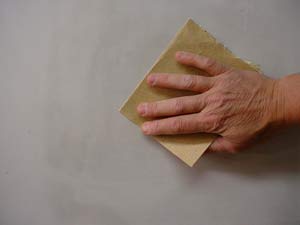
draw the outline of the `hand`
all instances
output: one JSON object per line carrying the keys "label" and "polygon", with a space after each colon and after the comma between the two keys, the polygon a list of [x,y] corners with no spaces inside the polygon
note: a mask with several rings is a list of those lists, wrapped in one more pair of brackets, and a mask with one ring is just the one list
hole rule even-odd
{"label": "hand", "polygon": [[210,150],[219,151],[236,152],[252,141],[270,125],[282,121],[283,113],[281,110],[282,99],[280,93],[280,89],[278,85],[278,81],[265,76],[257,72],[236,70],[221,64],[212,59],[186,52],[177,52],[175,57],[178,62],[186,65],[196,67],[206,72],[212,76],[209,77],[197,75],[160,74],[150,74],[147,78],[147,82],[150,86],[164,88],[194,91],[196,95],[180,97],[156,102],[147,103],[143,103],[138,106],[137,110],[140,116],[155,119],[152,121],[145,122],[142,126],[142,131],[147,135],[178,134],[204,132],[217,134],[220,136],[210,145]]}

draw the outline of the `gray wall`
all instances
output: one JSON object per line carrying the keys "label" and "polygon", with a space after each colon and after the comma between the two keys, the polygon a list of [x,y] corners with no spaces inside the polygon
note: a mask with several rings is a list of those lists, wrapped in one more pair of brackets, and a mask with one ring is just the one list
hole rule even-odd
{"label": "gray wall", "polygon": [[24,1],[0,0],[0,225],[72,225],[76,224],[93,225],[141,224],[190,225],[300,225],[299,200],[299,160],[300,141],[298,128],[293,128],[280,132],[264,143],[253,147],[250,151],[235,155],[221,155],[209,154],[202,157],[195,168],[189,168],[151,139],[143,136],[138,128],[119,114],[117,110],[175,33],[189,16],[208,30],[240,57],[260,64],[266,74],[275,77],[299,71],[300,59],[299,0],[204,0],[176,1],[166,0],[152,1],[126,0],[70,1],[66,0],[38,1],[30,0]]}

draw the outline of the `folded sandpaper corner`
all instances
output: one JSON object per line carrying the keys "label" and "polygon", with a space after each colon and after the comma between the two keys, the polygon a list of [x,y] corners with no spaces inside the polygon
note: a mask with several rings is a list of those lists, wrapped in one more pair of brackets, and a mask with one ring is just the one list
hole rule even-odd
{"label": "folded sandpaper corner", "polygon": [[[251,70],[258,70],[255,66],[237,57],[222,44],[217,42],[215,38],[203,29],[192,20],[188,18],[188,20],[175,36],[168,46],[133,92],[120,109],[120,112],[131,121],[139,126],[148,119],[138,116],[136,109],[139,103],[146,102],[150,102],[177,97],[189,94],[192,94],[183,91],[167,89],[152,88],[147,85],[146,78],[148,74],[161,72],[162,73],[193,74],[196,75],[206,75],[203,71],[190,67],[182,65],[176,62],[174,56],[177,51],[186,51],[201,55],[207,56],[215,59],[222,63],[223,63],[238,69]],[[191,167],[192,167],[213,141],[216,136],[213,134],[198,133],[194,134],[152,136],[153,138],[184,162]]]}

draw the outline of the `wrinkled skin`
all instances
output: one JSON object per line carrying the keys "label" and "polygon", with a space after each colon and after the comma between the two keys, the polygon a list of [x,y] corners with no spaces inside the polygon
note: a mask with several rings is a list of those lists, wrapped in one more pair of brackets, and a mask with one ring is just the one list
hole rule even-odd
{"label": "wrinkled skin", "polygon": [[150,74],[147,78],[147,83],[152,87],[166,88],[193,91],[197,93],[196,95],[180,97],[156,102],[143,103],[138,106],[137,110],[140,116],[154,119],[151,121],[145,122],[142,126],[142,130],[146,135],[175,134],[205,132],[218,134],[219,136],[212,144],[209,149],[212,151],[223,151],[232,153],[240,150],[251,142],[269,126],[283,123],[285,114],[283,105],[285,104],[283,91],[278,80],[272,79],[257,72],[236,70],[221,64],[212,59],[186,52],[177,52],[175,57],[178,62],[185,65],[196,67],[208,73],[210,76],[163,74]]}

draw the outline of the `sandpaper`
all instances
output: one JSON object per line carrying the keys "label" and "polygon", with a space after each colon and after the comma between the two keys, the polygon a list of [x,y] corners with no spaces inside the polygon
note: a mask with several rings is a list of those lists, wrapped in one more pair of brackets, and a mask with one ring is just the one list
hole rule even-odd
{"label": "sandpaper", "polygon": [[[144,122],[148,120],[139,116],[136,110],[139,103],[146,102],[150,102],[172,98],[186,95],[190,95],[194,93],[184,91],[149,87],[146,82],[146,78],[148,74],[161,72],[162,73],[187,74],[202,75],[207,76],[207,74],[200,70],[179,64],[174,58],[176,51],[186,51],[201,55],[207,56],[215,59],[222,63],[238,69],[249,70],[257,70],[257,67],[237,57],[220,43],[210,34],[194,22],[193,20],[189,19],[177,33],[173,39],[146,75],[120,109],[120,112],[131,121],[139,126]],[[192,167],[213,141],[216,136],[215,134],[199,133],[194,134],[152,136],[154,139],[188,165]]]}

